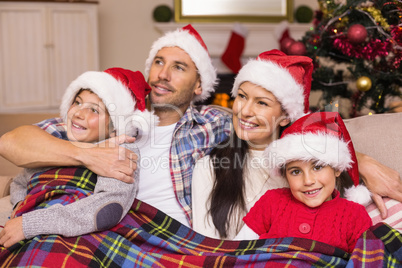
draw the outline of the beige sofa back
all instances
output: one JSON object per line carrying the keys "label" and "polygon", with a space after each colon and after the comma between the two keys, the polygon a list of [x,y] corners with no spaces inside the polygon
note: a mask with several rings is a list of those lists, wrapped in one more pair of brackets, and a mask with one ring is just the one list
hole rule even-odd
{"label": "beige sofa back", "polygon": [[[45,119],[55,117],[59,114],[49,113],[34,113],[26,114],[20,113],[22,114],[0,114],[0,137],[5,133],[18,127],[18,126],[25,125],[33,124],[41,121]],[[18,173],[20,169],[2,157],[0,157],[0,175],[14,175]]]}

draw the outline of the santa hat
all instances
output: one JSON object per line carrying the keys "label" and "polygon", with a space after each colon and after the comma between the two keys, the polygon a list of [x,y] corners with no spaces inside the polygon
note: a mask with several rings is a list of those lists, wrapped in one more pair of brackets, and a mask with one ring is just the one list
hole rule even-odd
{"label": "santa hat", "polygon": [[358,166],[354,148],[349,134],[339,113],[335,112],[319,112],[309,114],[296,121],[290,126],[283,131],[280,139],[275,141],[268,146],[264,153],[266,158],[271,160],[273,167],[270,172],[276,176],[281,174],[280,170],[289,162],[298,160],[305,161],[316,161],[320,165],[328,165],[337,170],[342,172],[347,171],[356,187],[359,183],[359,179]]}
{"label": "santa hat", "polygon": [[96,94],[103,102],[108,110],[111,119],[117,135],[124,134],[132,136],[137,134],[137,130],[148,131],[151,125],[157,123],[157,118],[153,113],[146,111],[146,106],[145,99],[151,90],[150,86],[146,82],[142,73],[138,71],[134,72],[123,68],[111,68],[102,72],[96,71],[89,71],[82,74],[69,85],[62,99],[60,110],[60,114],[63,119],[67,121],[67,113],[76,95],[80,89],[89,89]]}
{"label": "santa hat", "polygon": [[249,60],[242,68],[236,77],[232,91],[232,96],[237,97],[239,87],[242,83],[247,81],[262,87],[273,93],[288,115],[288,118],[293,122],[309,112],[309,99],[313,68],[313,64],[310,58],[303,56],[289,56],[278,50],[274,49],[260,54],[256,59]]}
{"label": "santa hat", "polygon": [[198,32],[189,24],[189,25],[172,32],[168,32],[153,43],[148,57],[145,64],[145,75],[149,77],[149,72],[154,59],[159,50],[165,47],[178,47],[184,50],[190,57],[198,70],[201,80],[202,93],[194,98],[194,102],[205,100],[214,92],[214,88],[217,83],[217,76],[216,71],[212,64],[207,47]]}

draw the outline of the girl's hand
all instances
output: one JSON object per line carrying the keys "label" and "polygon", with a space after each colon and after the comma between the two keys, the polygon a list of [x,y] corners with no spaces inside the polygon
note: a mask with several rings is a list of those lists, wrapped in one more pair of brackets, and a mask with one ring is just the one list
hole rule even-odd
{"label": "girl's hand", "polygon": [[25,239],[25,237],[23,233],[22,221],[22,217],[17,217],[6,222],[4,228],[0,233],[0,245],[2,245],[7,248],[10,247],[16,243],[20,241]]}

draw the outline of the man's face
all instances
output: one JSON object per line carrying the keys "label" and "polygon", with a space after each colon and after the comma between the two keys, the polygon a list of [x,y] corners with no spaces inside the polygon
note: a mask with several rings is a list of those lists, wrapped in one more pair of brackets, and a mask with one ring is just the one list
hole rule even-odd
{"label": "man's face", "polygon": [[195,65],[188,54],[180,48],[176,47],[165,47],[157,52],[150,69],[148,81],[152,88],[152,90],[149,96],[152,104],[156,110],[161,109],[179,109],[183,112],[185,111],[195,96],[201,94],[202,90],[199,76]]}

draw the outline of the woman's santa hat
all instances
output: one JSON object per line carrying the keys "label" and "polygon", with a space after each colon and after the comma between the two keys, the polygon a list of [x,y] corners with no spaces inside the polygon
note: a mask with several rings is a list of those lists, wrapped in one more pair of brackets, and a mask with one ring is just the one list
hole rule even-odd
{"label": "woman's santa hat", "polygon": [[70,84],[64,94],[60,108],[60,115],[66,122],[68,111],[73,102],[76,95],[81,89],[89,89],[96,94],[104,103],[108,111],[117,135],[125,134],[132,136],[136,135],[138,130],[145,131],[149,131],[151,124],[157,124],[157,118],[153,113],[146,110],[146,104],[145,99],[151,90],[142,73],[138,71],[134,72],[123,68],[110,68],[102,72],[96,71],[89,71],[82,74]]}
{"label": "woman's santa hat", "polygon": [[159,50],[165,47],[178,47],[184,50],[190,57],[198,70],[201,80],[202,93],[194,98],[193,102],[201,101],[207,99],[215,90],[214,88],[217,83],[217,77],[216,70],[213,66],[207,47],[198,32],[189,24],[189,25],[172,32],[168,32],[153,43],[147,60],[145,64],[145,75],[149,76],[150,69],[155,57]]}
{"label": "woman's santa hat", "polygon": [[274,50],[263,52],[255,59],[249,60],[242,68],[236,77],[232,91],[232,96],[237,97],[239,87],[242,83],[247,81],[262,87],[273,93],[288,115],[288,118],[293,122],[309,112],[309,99],[313,68],[312,60],[308,57],[302,56],[289,56],[278,50]]}
{"label": "woman's santa hat", "polygon": [[[319,112],[306,115],[296,121],[282,132],[281,138],[270,144],[265,151],[264,154],[270,161],[273,167],[270,172],[274,176],[281,176],[281,170],[288,163],[292,161],[317,161],[317,165],[328,165],[337,170],[342,172],[347,171],[355,186],[359,185],[359,177],[357,160],[353,144],[349,134],[339,113],[335,112]],[[359,187],[359,191],[353,193],[350,199],[361,204],[371,200],[367,188],[362,189]]]}

